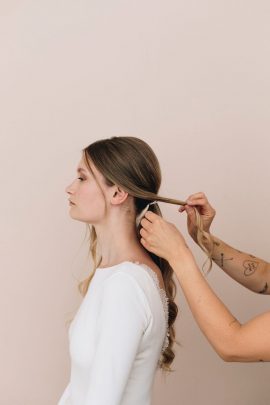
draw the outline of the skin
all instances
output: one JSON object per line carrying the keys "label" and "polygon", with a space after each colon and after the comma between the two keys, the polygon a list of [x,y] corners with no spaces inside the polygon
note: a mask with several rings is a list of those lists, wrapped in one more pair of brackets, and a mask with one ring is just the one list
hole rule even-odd
{"label": "skin", "polygon": [[[189,234],[197,244],[196,234],[195,217],[193,208],[191,207],[196,206],[201,215],[203,223],[204,230],[209,233],[214,241],[214,249],[212,257],[214,262],[226,273],[235,280],[247,288],[257,293],[266,294],[270,294],[270,264],[267,262],[251,254],[240,251],[232,247],[220,239],[210,232],[210,226],[215,216],[216,212],[209,202],[204,193],[196,193],[187,198],[188,205],[179,208],[179,212],[187,212],[187,225]],[[204,245],[209,248],[208,243],[206,239]]]}
{"label": "skin", "polygon": [[78,177],[73,180],[72,183],[67,186],[65,190],[74,205],[70,205],[70,215],[73,219],[87,223],[94,226],[97,234],[98,245],[102,260],[99,267],[109,267],[127,261],[138,262],[146,264],[156,272],[160,283],[160,287],[164,288],[162,276],[159,268],[152,260],[149,254],[140,243],[136,234],[134,198],[117,185],[109,186],[107,185],[103,176],[97,169],[90,161],[91,173],[82,158],[77,167]]}
{"label": "skin", "polygon": [[[201,272],[184,238],[175,225],[166,221],[149,210],[141,222],[141,243],[145,248],[163,258],[169,262],[175,273],[195,319],[198,325],[216,352],[224,361],[237,362],[247,362],[270,361],[270,311],[257,316],[242,325],[231,313],[210,287]],[[255,291],[257,287],[261,287],[258,280],[262,277],[262,287],[265,282],[265,271],[269,271],[269,267],[257,265],[257,270],[250,275],[241,278],[236,275],[238,271],[243,272],[243,259],[250,254],[240,253],[235,249],[228,247],[229,251],[224,250],[224,257],[242,258],[232,261],[223,261],[223,269],[228,271],[230,275],[234,275],[239,282],[243,279],[244,285],[249,286]],[[215,213],[210,213],[206,206],[208,202],[203,192],[192,195],[193,204],[200,208],[205,208],[205,216],[204,220],[205,230],[209,229]],[[194,219],[192,205],[188,204],[184,207],[188,217],[188,226],[190,233],[194,234]],[[254,281],[250,284],[246,284],[245,277],[252,277]],[[224,246],[218,238],[219,248],[227,248],[228,244]],[[217,264],[219,264],[219,249],[216,253]],[[259,262],[266,263],[256,258]],[[257,274],[261,270],[261,275]]]}

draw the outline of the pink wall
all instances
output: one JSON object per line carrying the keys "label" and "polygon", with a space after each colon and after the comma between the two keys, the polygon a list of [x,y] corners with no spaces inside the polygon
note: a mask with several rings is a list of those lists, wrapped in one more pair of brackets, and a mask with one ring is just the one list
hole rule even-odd
{"label": "pink wall", "polygon": [[[133,135],[143,138],[153,147],[159,158],[163,172],[162,194],[182,199],[197,191],[204,191],[217,212],[213,230],[216,235],[239,249],[269,260],[269,115],[270,67],[269,46],[270,24],[270,5],[268,1],[159,1],[155,0],[120,1],[52,1],[2,0],[0,22],[1,61],[0,65],[1,113],[0,127],[1,195],[1,271],[0,404],[5,405],[55,405],[69,379],[69,363],[66,321],[77,309],[81,299],[77,291],[77,281],[88,274],[86,257],[87,247],[83,242],[85,225],[71,219],[64,189],[74,176],[81,149],[94,140],[115,135]],[[153,405],[255,405],[266,405],[269,401],[269,364],[226,364],[214,353],[194,322],[180,290],[178,300],[181,311],[177,324],[178,338],[183,346],[177,350],[174,373],[164,382],[158,373],[156,380]],[[244,322],[254,315],[269,309],[269,296],[259,296],[234,283],[215,266],[209,277],[209,282],[239,320]],[[164,215],[179,225],[202,265],[204,257],[185,232],[185,216],[177,213],[177,207],[162,205]]]}

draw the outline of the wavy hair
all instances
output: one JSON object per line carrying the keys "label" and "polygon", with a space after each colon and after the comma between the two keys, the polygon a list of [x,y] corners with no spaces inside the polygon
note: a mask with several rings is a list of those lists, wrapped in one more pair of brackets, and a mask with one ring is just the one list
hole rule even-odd
{"label": "wavy hair", "polygon": [[[159,195],[158,194],[161,183],[161,172],[159,163],[155,154],[149,145],[144,141],[138,138],[130,136],[115,136],[110,138],[97,141],[84,148],[82,151],[84,161],[91,173],[92,171],[90,164],[91,161],[97,169],[103,176],[107,185],[110,186],[117,184],[130,195],[134,197],[135,213],[137,217],[142,212],[149,202],[156,201],[185,206],[186,202],[176,199],[167,198]],[[159,367],[164,371],[173,371],[170,366],[173,361],[175,356],[173,346],[176,341],[174,323],[178,312],[178,308],[175,302],[176,290],[176,286],[173,276],[174,272],[172,268],[166,260],[150,252],[148,252],[161,271],[168,300],[169,313],[168,322],[169,333],[168,336],[169,341],[168,346],[164,351],[159,362]],[[97,251],[97,235],[94,226],[86,224],[89,231],[89,252],[93,261],[93,268],[91,274],[85,279],[79,282],[78,288],[82,296],[86,295],[90,283],[98,266],[100,265],[102,258]],[[204,231],[201,218],[198,210],[194,208],[196,213],[197,235],[198,243],[207,255],[210,262],[209,271],[212,266],[212,259],[213,243],[210,235]],[[161,216],[162,216],[158,203],[148,206],[150,210]],[[204,246],[202,241],[206,238],[212,247],[209,250]],[[139,222],[137,229],[137,235],[140,241],[140,232],[141,226]]]}

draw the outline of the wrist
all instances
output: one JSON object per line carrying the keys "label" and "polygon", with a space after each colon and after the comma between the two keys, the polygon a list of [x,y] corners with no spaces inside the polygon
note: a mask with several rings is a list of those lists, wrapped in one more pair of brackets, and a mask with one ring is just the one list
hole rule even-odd
{"label": "wrist", "polygon": [[186,250],[180,250],[174,253],[174,255],[170,257],[168,261],[171,267],[173,268],[180,265],[185,265],[195,261],[195,259],[191,251],[187,248]]}
{"label": "wrist", "polygon": [[[209,235],[212,240],[213,240],[214,237],[213,236],[210,232],[210,230],[204,230],[204,231],[207,235],[206,237],[205,234],[203,234],[201,240],[202,238],[202,243],[206,249],[211,247],[211,242],[209,240]],[[195,243],[200,247],[201,247],[197,238],[197,233],[195,234],[193,234],[192,237]]]}
{"label": "wrist", "polygon": [[189,254],[190,255],[180,256],[175,256],[174,260],[170,262],[170,265],[175,273],[177,278],[181,285],[186,280],[190,280],[198,276],[198,273],[200,276],[200,271],[193,255]]}

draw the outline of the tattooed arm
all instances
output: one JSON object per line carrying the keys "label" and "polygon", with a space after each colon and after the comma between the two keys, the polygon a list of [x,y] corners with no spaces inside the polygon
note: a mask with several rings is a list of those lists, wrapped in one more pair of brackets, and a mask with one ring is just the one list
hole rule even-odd
{"label": "tattooed arm", "polygon": [[148,211],[145,215],[141,222],[142,227],[140,231],[142,245],[151,252],[165,259],[169,262],[175,273],[194,317],[198,325],[216,352],[224,361],[237,362],[247,362],[270,361],[270,312],[266,312],[252,319],[244,324],[242,324],[237,320],[213,291],[200,271],[191,252],[185,242],[184,238],[174,225],[165,221],[164,219],[152,212]]}
{"label": "tattooed arm", "polygon": [[247,253],[242,252],[230,246],[218,238],[211,234],[214,241],[214,250],[212,258],[216,264],[220,267],[231,277],[242,285],[255,292],[263,294],[270,294],[270,264],[261,259]]}
{"label": "tattooed arm", "polygon": [[[247,288],[257,293],[266,294],[270,294],[270,263],[267,262],[250,254],[238,250],[232,247],[217,237],[210,233],[214,241],[214,249],[212,257],[214,262],[228,274],[232,278]],[[184,209],[187,213],[188,229],[191,236],[197,244],[194,211],[191,206],[194,206],[198,209],[202,217],[203,224],[205,232],[209,232],[210,226],[214,218],[216,212],[209,203],[206,197],[203,193],[197,193],[188,197],[186,206],[180,207],[179,211],[183,213]],[[209,243],[205,239],[205,247]]]}
{"label": "tattooed arm", "polygon": [[176,256],[172,256],[170,263],[177,277],[196,322],[216,352],[224,361],[233,362],[247,362],[270,361],[270,313],[269,311],[257,316],[244,324],[240,323],[217,296],[208,284],[204,277],[199,270],[194,258],[185,258],[181,253],[181,258]]}

